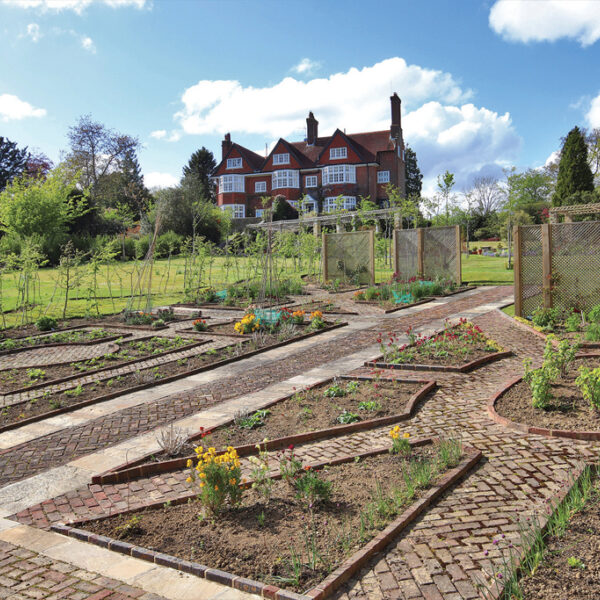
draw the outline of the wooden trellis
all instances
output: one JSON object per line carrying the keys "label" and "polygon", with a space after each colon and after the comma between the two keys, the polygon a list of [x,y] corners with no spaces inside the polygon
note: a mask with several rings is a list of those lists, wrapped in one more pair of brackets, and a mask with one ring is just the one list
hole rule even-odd
{"label": "wooden trellis", "polygon": [[375,281],[375,261],[374,242],[375,234],[374,230],[362,230],[364,231],[322,234],[323,281],[325,282],[336,279],[346,282],[374,285]]}

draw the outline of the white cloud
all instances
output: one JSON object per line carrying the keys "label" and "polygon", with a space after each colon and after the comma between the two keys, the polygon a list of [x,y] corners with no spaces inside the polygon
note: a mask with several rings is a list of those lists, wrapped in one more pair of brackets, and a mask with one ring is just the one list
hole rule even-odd
{"label": "white cloud", "polygon": [[93,41],[90,37],[86,36],[82,36],[81,39],[81,44],[82,48],[94,54],[96,53],[96,49],[95,45]]}
{"label": "white cloud", "polygon": [[303,58],[299,63],[291,68],[292,71],[300,75],[310,75],[318,71],[321,66],[321,63],[317,61],[313,61],[308,58]]}
{"label": "white cloud", "polygon": [[154,138],[155,139],[161,139],[165,138],[167,134],[167,130],[155,130],[150,133],[150,137]]}
{"label": "white cloud", "polygon": [[509,41],[526,42],[554,41],[564,37],[575,39],[583,46],[591,45],[600,38],[600,2],[596,0],[546,0],[542,2],[538,0],[497,0],[490,10],[489,19],[490,27],[497,33]]}
{"label": "white cloud", "polygon": [[168,142],[176,142],[180,140],[182,136],[181,132],[176,130],[172,130],[170,135],[167,137],[168,133],[167,130],[155,130],[150,133],[150,137],[159,140],[164,140]]}
{"label": "white cloud", "polygon": [[176,177],[168,173],[155,172],[151,172],[144,175],[144,181],[146,186],[150,189],[157,189],[170,187],[175,186],[179,184],[179,179]]}
{"label": "white cloud", "polygon": [[106,5],[114,8],[127,7],[131,6],[140,9],[149,4],[148,0],[1,0],[3,4],[26,9],[37,8],[41,9],[42,11],[53,10],[58,12],[64,10],[71,10],[80,14],[89,6],[93,4]]}
{"label": "white cloud", "polygon": [[17,96],[9,94],[0,94],[0,117],[3,121],[18,120],[25,118],[34,117],[38,118],[46,116],[46,109],[36,108],[27,102],[20,100]]}
{"label": "white cloud", "polygon": [[545,168],[552,165],[558,163],[558,162],[560,158],[560,152],[561,151],[557,150],[551,153],[546,160],[544,164]]}
{"label": "white cloud", "polygon": [[289,76],[271,87],[245,87],[237,80],[202,80],[186,90],[182,96],[183,109],[175,115],[186,134],[222,134],[230,131],[279,137],[303,134],[308,111],[312,109],[320,123],[320,132],[330,133],[338,127],[354,131],[389,128],[389,98],[391,90],[396,90],[401,94],[404,107],[413,108],[431,99],[453,103],[467,100],[471,91],[463,91],[450,74],[406,63],[402,58],[394,57],[361,69],[353,68],[346,72],[333,74],[328,77],[301,81]]}
{"label": "white cloud", "polygon": [[595,128],[600,128],[600,93],[594,98],[592,99],[589,105],[589,109],[586,115],[587,121],[590,127]]}
{"label": "white cloud", "polygon": [[27,25],[27,31],[26,35],[31,38],[34,43],[37,43],[42,36],[39,25],[36,23],[31,23]]}

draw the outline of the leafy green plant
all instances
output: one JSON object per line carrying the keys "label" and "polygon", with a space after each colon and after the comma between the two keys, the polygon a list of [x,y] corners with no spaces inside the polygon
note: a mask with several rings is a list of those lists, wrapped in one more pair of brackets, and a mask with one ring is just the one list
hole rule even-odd
{"label": "leafy green plant", "polygon": [[235,415],[234,420],[236,426],[243,429],[253,429],[264,425],[266,417],[272,412],[267,409],[260,409],[249,415],[244,411],[241,412]]}
{"label": "leafy green plant", "polygon": [[588,341],[596,342],[600,341],[600,322],[592,322],[588,324],[585,333],[585,339]]}
{"label": "leafy green plant", "polygon": [[397,425],[388,433],[392,439],[392,446],[390,450],[391,454],[398,454],[407,458],[412,452],[412,448],[409,441],[410,435],[408,432],[400,433],[400,426]]}
{"label": "leafy green plant", "polygon": [[140,525],[142,518],[140,515],[135,515],[130,518],[124,523],[115,527],[115,534],[118,539],[122,539],[127,537],[131,535],[142,533],[142,529]]}
{"label": "leafy green plant", "polygon": [[532,404],[534,408],[547,409],[554,398],[551,391],[551,384],[554,378],[555,374],[554,370],[546,366],[538,369],[531,370],[531,359],[525,359],[523,364],[525,368],[524,379],[529,385],[532,393]]}
{"label": "leafy green plant", "polygon": [[533,324],[545,330],[552,330],[560,320],[560,310],[557,308],[543,308],[541,307],[533,311],[532,316],[532,320]]}
{"label": "leafy green plant", "polygon": [[600,323],[600,304],[596,305],[589,311],[588,316],[588,320],[594,323]]}
{"label": "leafy green plant", "polygon": [[336,397],[342,397],[346,396],[347,392],[341,385],[336,382],[325,390],[324,395],[331,398]]}
{"label": "leafy green plant", "polygon": [[84,392],[82,384],[79,384],[78,386],[72,389],[64,391],[65,395],[70,396],[76,397],[81,395]]}
{"label": "leafy green plant", "polygon": [[580,389],[585,400],[589,402],[591,407],[596,410],[600,410],[600,367],[593,369],[583,366],[581,366],[579,370],[579,375],[575,381],[576,384]]}
{"label": "leafy green plant", "polygon": [[561,340],[555,348],[553,343],[556,338],[553,334],[547,335],[547,340],[544,351],[544,361],[543,366],[562,378],[566,376],[569,368],[575,358],[577,353],[580,348],[580,343],[577,341],[571,344],[568,340]]}
{"label": "leafy green plant", "polygon": [[567,563],[570,568],[585,569],[585,565],[582,560],[576,557],[571,556],[567,558]]}
{"label": "leafy green plant", "polygon": [[360,387],[360,382],[355,380],[352,380],[347,383],[346,387],[346,391],[349,393],[353,393],[357,391]]}
{"label": "leafy green plant", "polygon": [[361,401],[358,405],[359,410],[363,410],[371,412],[376,412],[380,410],[382,406],[380,402],[373,400],[369,401]]}
{"label": "leafy green plant", "polygon": [[319,476],[318,472],[308,467],[306,467],[294,481],[294,485],[297,497],[305,501],[311,506],[318,501],[325,502],[330,499],[332,490],[332,482],[324,480]]}
{"label": "leafy green plant", "polygon": [[360,421],[360,416],[347,410],[343,410],[343,411],[336,419],[338,423],[345,424],[349,424],[355,422]]}
{"label": "leafy green plant", "polygon": [[252,480],[252,489],[255,489],[265,500],[268,503],[272,494],[273,480],[270,476],[269,457],[266,442],[262,446],[258,443],[255,447],[259,452],[258,456],[251,456],[247,459],[251,465],[250,476]]}
{"label": "leafy green plant", "polygon": [[27,370],[27,374],[28,378],[32,381],[36,381],[45,378],[46,374],[44,370],[37,368],[31,368]]}
{"label": "leafy green plant", "polygon": [[51,317],[47,316],[43,316],[38,318],[36,322],[36,328],[40,331],[49,331],[57,328],[57,320]]}
{"label": "leafy green plant", "polygon": [[568,316],[565,320],[564,324],[567,332],[577,332],[581,324],[581,316],[574,312]]}

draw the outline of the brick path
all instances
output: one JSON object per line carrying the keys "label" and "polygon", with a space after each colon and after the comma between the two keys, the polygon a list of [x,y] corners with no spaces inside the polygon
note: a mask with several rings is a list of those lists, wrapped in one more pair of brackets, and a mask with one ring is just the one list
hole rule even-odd
{"label": "brick path", "polygon": [[10,600],[125,600],[129,599],[148,600],[161,600],[161,597],[127,585],[122,582],[79,569],[65,562],[57,561],[5,542],[0,542],[0,598]]}
{"label": "brick path", "polygon": [[262,366],[249,370],[245,375],[226,378],[211,384],[199,386],[190,392],[133,407],[92,421],[82,426],[66,429],[0,452],[0,486],[17,481],[53,467],[62,465],[77,457],[105,448],[183,417],[195,413],[211,404],[259,390],[270,384],[301,374],[308,369],[318,366],[324,362],[352,354],[359,348],[374,344],[380,331],[396,330],[401,332],[409,326],[417,327],[431,321],[505,297],[512,292],[509,288],[494,288],[466,298],[455,299],[445,304],[409,316],[386,320],[385,327],[377,326],[323,343],[296,353],[291,345],[289,355],[283,359],[272,361],[268,367]]}

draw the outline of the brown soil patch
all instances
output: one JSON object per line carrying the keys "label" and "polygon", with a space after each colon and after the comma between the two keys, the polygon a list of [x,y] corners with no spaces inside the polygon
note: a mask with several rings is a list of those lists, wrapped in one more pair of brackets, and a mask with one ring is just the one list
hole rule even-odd
{"label": "brown soil patch", "polygon": [[[547,539],[547,549],[543,560],[533,575],[521,578],[520,584],[524,600],[598,600],[600,596],[600,490],[597,482],[592,496],[583,510],[573,516],[564,535],[560,538],[552,537]],[[581,565],[569,566],[568,558],[581,560]]]}
{"label": "brown soil patch", "polygon": [[581,364],[593,368],[599,366],[600,359],[587,358],[575,361],[566,378],[552,385],[552,390],[555,400],[549,408],[545,410],[533,407],[530,387],[526,382],[522,381],[511,388],[496,401],[495,408],[498,414],[514,422],[522,423],[541,428],[577,431],[600,431],[600,411],[591,410],[589,404],[583,397],[579,389],[574,382],[578,374],[577,370]]}
{"label": "brown soil patch", "polygon": [[[375,502],[377,486],[389,493],[392,488],[406,490],[403,475],[407,460],[387,453],[360,461],[326,468],[321,476],[334,484],[331,500],[325,504],[317,503],[311,510],[297,498],[289,485],[282,481],[275,481],[269,505],[253,490],[247,490],[239,507],[230,509],[216,518],[199,519],[200,506],[197,502],[140,511],[134,514],[141,516],[137,531],[124,538],[130,543],[256,580],[300,591],[314,586],[406,508],[406,502],[394,507],[390,504],[391,514],[378,514]],[[133,518],[130,513],[83,525],[85,529],[115,538],[119,532],[114,529]],[[301,561],[298,585],[289,579],[292,575],[291,560],[292,548]],[[432,446],[414,450],[414,460],[434,460]],[[313,540],[319,557],[314,565],[310,565],[310,547]],[[361,526],[361,514],[365,523],[365,512],[372,514],[372,526]],[[370,512],[364,510],[371,504]]]}
{"label": "brown soil patch", "polygon": [[443,355],[439,356],[429,352],[425,349],[419,348],[412,357],[402,357],[397,359],[381,360],[390,364],[410,364],[431,365],[454,366],[461,366],[463,365],[497,352],[497,350],[490,351],[486,349],[485,343],[477,343],[462,347],[466,351],[459,351],[458,348],[453,352],[446,356]]}

